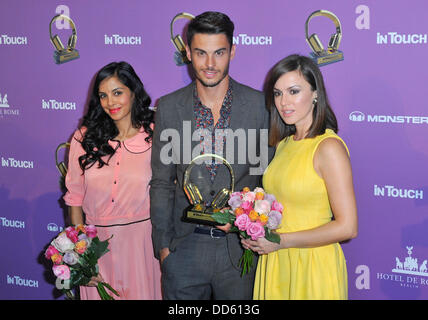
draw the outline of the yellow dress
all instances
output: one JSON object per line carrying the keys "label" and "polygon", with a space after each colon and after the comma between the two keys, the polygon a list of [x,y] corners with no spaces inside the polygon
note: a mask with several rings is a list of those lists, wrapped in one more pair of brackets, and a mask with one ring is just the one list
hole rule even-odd
{"label": "yellow dress", "polygon": [[[335,243],[329,245],[313,248],[298,248],[282,249],[259,257],[256,274],[253,298],[257,300],[294,299],[316,300],[323,299],[347,299],[348,295],[346,262],[340,244]],[[324,180],[318,176],[313,167],[313,156],[320,142],[327,138],[337,138],[346,146],[342,139],[331,130],[327,129],[324,134],[316,137],[294,141],[293,136],[283,139],[279,144],[275,155],[265,172],[263,178],[263,185],[266,192],[274,195],[279,202],[284,206],[283,218],[278,233],[292,232],[315,228],[331,221],[332,215]]]}

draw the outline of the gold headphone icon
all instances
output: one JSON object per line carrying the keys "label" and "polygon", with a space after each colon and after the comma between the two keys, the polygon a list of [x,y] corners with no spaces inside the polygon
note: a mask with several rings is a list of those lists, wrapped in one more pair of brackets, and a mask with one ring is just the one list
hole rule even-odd
{"label": "gold headphone icon", "polygon": [[[50,40],[53,45],[55,49],[54,56],[55,62],[58,64],[66,62],[75,59],[79,58],[79,52],[75,49],[77,40],[77,34],[76,27],[73,21],[67,16],[60,14],[53,17],[49,25]],[[65,48],[61,41],[61,40],[57,34],[52,37],[52,26],[53,22],[58,19],[65,19],[69,22],[72,29],[72,35],[68,38],[67,48]]]}
{"label": "gold headphone icon", "polygon": [[190,174],[193,167],[197,161],[206,158],[215,158],[221,160],[223,163],[229,170],[231,177],[231,184],[229,189],[223,188],[218,192],[211,203],[211,208],[215,210],[219,210],[225,207],[229,199],[230,194],[234,192],[234,185],[235,179],[232,167],[224,158],[215,154],[203,154],[194,158],[186,169],[184,174],[184,178],[183,187],[186,194],[191,204],[195,207],[199,207],[198,211],[203,211],[205,207],[203,198],[197,186],[189,182]]}
{"label": "gold headphone icon", "polygon": [[67,173],[67,167],[64,161],[58,163],[58,151],[63,148],[70,148],[70,143],[61,143],[56,149],[55,154],[55,158],[56,166],[62,176],[65,178],[65,177]]}
{"label": "gold headphone icon", "polygon": [[187,57],[186,52],[184,41],[180,35],[173,35],[173,26],[175,22],[176,21],[183,18],[190,20],[191,20],[195,17],[193,15],[189,13],[184,12],[176,15],[172,20],[170,24],[170,28],[171,40],[173,44],[176,49],[176,51],[174,54],[174,60],[177,66],[186,65],[184,64],[189,64],[190,62]]}
{"label": "gold headphone icon", "polygon": [[329,41],[328,46],[328,53],[334,52],[338,50],[342,36],[342,30],[340,22],[337,16],[333,13],[329,11],[325,10],[317,10],[312,13],[307,19],[305,25],[306,40],[313,51],[316,55],[321,55],[325,52],[324,47],[321,42],[317,34],[316,33],[309,35],[308,29],[309,21],[314,17],[320,16],[324,16],[332,20],[335,25],[336,33],[332,35]]}

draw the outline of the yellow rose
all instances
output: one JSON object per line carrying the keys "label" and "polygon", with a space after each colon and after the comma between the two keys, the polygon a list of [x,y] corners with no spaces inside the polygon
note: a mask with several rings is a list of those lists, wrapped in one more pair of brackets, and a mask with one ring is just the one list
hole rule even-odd
{"label": "yellow rose", "polygon": [[262,192],[257,192],[255,198],[255,200],[263,200],[264,198],[264,193]]}

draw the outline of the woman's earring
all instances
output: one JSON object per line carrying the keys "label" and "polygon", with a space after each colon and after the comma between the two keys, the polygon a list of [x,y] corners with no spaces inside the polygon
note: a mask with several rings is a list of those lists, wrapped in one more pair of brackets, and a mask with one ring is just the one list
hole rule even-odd
{"label": "woman's earring", "polygon": [[313,103],[314,106],[316,106],[318,101],[317,98],[314,98]]}

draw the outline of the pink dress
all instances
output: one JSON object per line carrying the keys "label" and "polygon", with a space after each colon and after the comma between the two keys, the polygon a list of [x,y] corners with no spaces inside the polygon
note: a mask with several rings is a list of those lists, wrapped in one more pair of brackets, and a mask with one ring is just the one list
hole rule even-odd
{"label": "pink dress", "polygon": [[[78,162],[78,157],[85,153],[79,142],[82,138],[81,132],[77,130],[72,139],[70,149],[68,171],[66,178],[66,186],[68,190],[64,197],[65,203],[69,206],[81,206],[86,218],[85,224],[106,225],[125,224],[141,220],[148,219],[144,221],[127,225],[104,227],[97,227],[99,240],[104,240],[113,235],[109,243],[109,252],[99,259],[99,270],[104,280],[120,293],[120,297],[112,296],[116,299],[161,299],[160,267],[158,260],[154,258],[151,236],[151,231],[149,189],[149,184],[151,177],[151,145],[144,140],[147,135],[142,129],[137,135],[123,142],[106,165],[99,169],[97,163],[85,171],[84,176]],[[80,286],[81,299],[95,300],[100,299],[96,287]],[[114,141],[108,141],[114,149],[119,143]]]}

